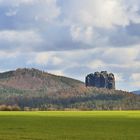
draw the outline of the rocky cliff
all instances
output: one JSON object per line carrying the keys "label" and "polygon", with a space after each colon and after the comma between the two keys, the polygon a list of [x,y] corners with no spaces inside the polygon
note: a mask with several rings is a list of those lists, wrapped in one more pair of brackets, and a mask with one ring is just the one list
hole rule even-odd
{"label": "rocky cliff", "polygon": [[113,73],[109,73],[108,75],[107,71],[103,71],[99,72],[95,72],[93,75],[92,73],[86,76],[85,83],[87,87],[91,87],[104,88],[111,89],[115,89],[115,77]]}

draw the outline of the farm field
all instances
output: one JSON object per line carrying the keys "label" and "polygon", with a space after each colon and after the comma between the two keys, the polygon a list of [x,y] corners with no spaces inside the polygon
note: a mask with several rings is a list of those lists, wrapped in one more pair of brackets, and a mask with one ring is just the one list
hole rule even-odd
{"label": "farm field", "polygon": [[0,140],[140,140],[140,111],[90,111],[85,112],[77,111],[79,112],[69,111],[65,112],[61,111],[56,111],[51,112],[0,112]]}

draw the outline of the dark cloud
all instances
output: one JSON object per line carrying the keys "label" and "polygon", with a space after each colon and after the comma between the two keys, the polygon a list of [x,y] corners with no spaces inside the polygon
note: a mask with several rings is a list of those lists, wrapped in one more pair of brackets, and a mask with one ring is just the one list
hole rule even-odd
{"label": "dark cloud", "polygon": [[125,27],[126,28],[120,27],[115,31],[111,33],[113,34],[110,34],[109,41],[109,42],[112,46],[121,47],[132,47],[130,46],[140,44],[139,36],[137,32],[134,34],[135,31],[133,31],[134,27],[136,31],[137,26],[136,28],[135,25],[131,26],[130,24],[129,26]]}
{"label": "dark cloud", "polygon": [[130,25],[126,27],[126,30],[129,35],[134,36],[140,37],[140,24],[136,24],[132,23]]}

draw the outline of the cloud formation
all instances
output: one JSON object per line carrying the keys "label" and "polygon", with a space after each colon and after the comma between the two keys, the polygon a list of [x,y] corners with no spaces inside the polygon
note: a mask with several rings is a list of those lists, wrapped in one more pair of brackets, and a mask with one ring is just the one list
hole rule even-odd
{"label": "cloud formation", "polygon": [[117,81],[117,87],[122,89],[131,90],[140,88],[140,82],[139,78],[140,70],[140,17],[140,0],[9,0],[0,0],[0,63],[1,61],[0,71],[12,69],[19,67],[35,67],[58,74],[74,77],[84,81],[85,75],[92,72],[103,70],[107,70],[115,73]]}

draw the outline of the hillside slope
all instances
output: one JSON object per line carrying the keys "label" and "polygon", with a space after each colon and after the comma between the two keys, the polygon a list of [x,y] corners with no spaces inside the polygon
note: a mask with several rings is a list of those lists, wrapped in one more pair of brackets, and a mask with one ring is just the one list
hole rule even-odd
{"label": "hillside slope", "polygon": [[85,84],[82,82],[71,78],[60,76],[53,75],[36,69],[16,69],[18,70],[1,73],[0,74],[0,104],[3,105],[3,104],[8,105],[17,105],[21,107],[22,108],[27,107],[34,108],[38,108],[41,110],[62,110],[67,108],[69,109],[92,110],[109,110],[128,109],[126,110],[133,109],[140,109],[140,96],[130,93],[124,91],[116,90],[101,89],[95,88],[85,87]]}
{"label": "hillside slope", "polygon": [[45,88],[47,88],[49,91],[62,89],[64,88],[79,87],[84,85],[85,84],[80,81],[76,80],[73,79],[60,76],[58,76],[45,72],[35,69],[28,69],[24,68],[26,69],[18,69],[15,71],[11,71],[3,73],[0,73],[0,86],[1,86],[18,89],[23,90],[37,90]]}

